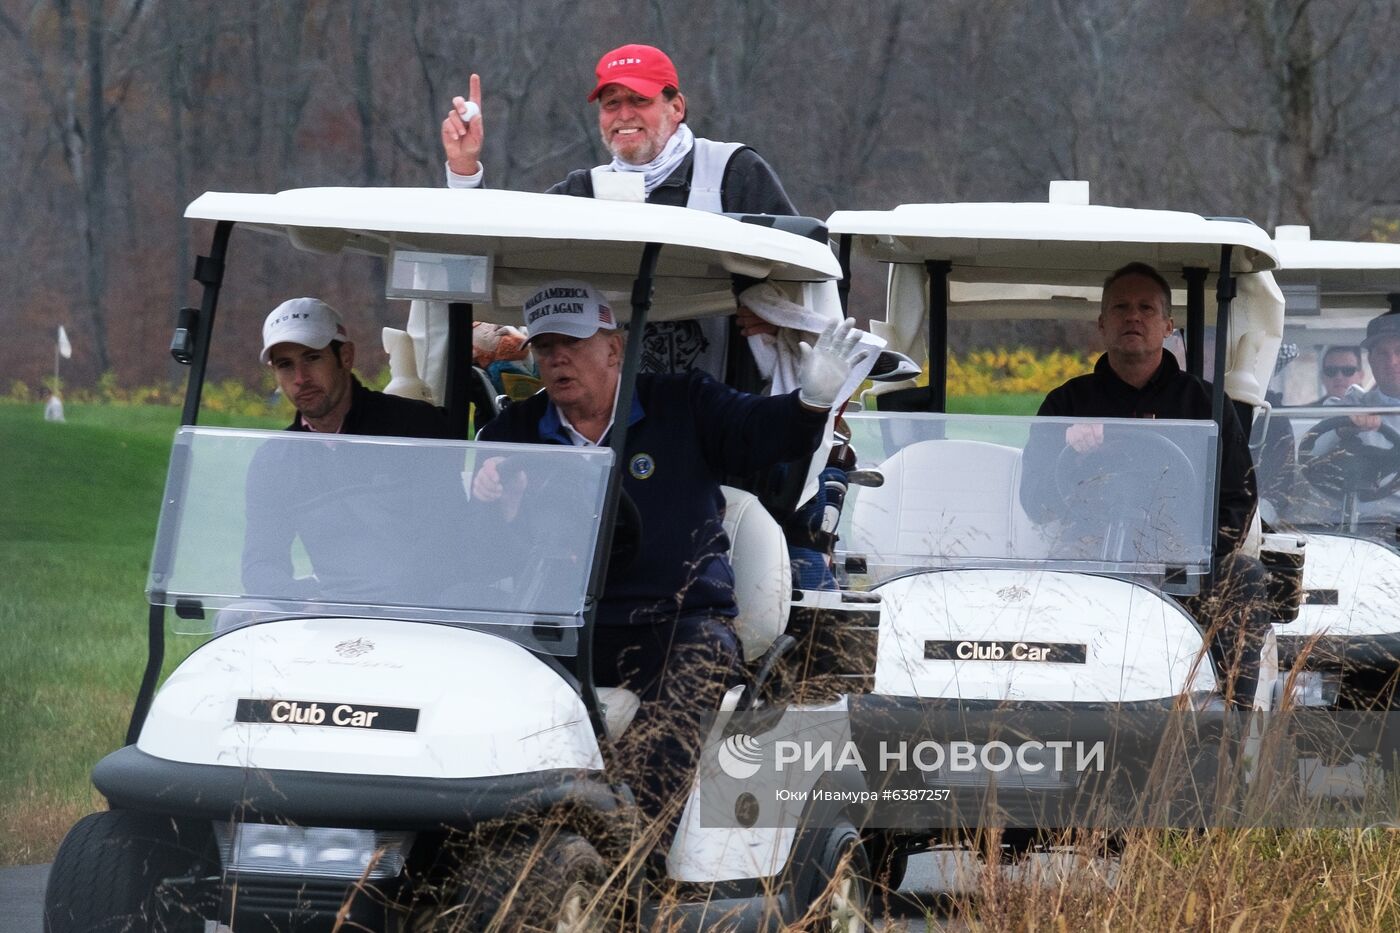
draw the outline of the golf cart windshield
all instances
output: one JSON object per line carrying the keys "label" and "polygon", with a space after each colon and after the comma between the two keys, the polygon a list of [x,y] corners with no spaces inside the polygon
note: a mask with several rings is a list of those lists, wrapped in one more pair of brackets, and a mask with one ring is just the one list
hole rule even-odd
{"label": "golf cart windshield", "polygon": [[1389,352],[1376,359],[1377,347],[1363,348],[1370,324],[1391,309],[1389,294],[1400,276],[1400,245],[1280,240],[1280,255],[1288,250],[1289,268],[1282,274],[1287,305],[1282,343],[1269,387],[1272,410],[1252,424],[1251,448],[1258,469],[1261,517],[1271,524],[1304,530],[1355,533],[1395,546],[1400,512],[1400,400]]}
{"label": "golf cart windshield", "polygon": [[[581,625],[612,453],[602,449],[182,427],[176,436],[148,584],[151,604],[174,607],[182,631],[205,632],[276,616],[339,616],[558,629]],[[499,496],[470,498],[473,477],[492,459]]]}
{"label": "golf cart windshield", "polygon": [[[884,481],[879,487],[852,486],[841,543],[849,571],[868,573],[875,582],[915,570],[975,567],[1027,567],[1124,574],[1177,581],[1205,573],[1209,569],[1213,531],[1216,424],[1198,421],[992,417],[927,414],[864,413],[848,416],[855,448],[878,465]],[[1065,442],[1068,434],[1097,438],[1083,454]]]}
{"label": "golf cart windshield", "polygon": [[[1400,522],[1400,405],[1332,404],[1289,408],[1280,406],[1254,424],[1251,443],[1258,466],[1262,517],[1273,525],[1310,530],[1329,530],[1359,533],[1393,545],[1397,542],[1396,530]],[[1365,429],[1375,422],[1380,425],[1374,430]]]}

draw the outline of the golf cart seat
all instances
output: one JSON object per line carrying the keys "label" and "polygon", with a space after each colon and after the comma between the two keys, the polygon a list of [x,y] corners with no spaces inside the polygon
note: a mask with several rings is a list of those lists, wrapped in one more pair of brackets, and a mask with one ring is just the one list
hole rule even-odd
{"label": "golf cart seat", "polygon": [[[745,662],[751,662],[760,657],[786,628],[792,597],[791,565],[785,538],[778,524],[752,494],[728,486],[722,487],[726,502],[724,529],[730,541],[730,556],[735,578],[735,597],[740,613],[733,623],[742,645]],[[624,687],[600,688],[596,690],[601,703],[609,736],[616,739],[625,731],[638,710],[639,700],[636,694]]]}
{"label": "golf cart seat", "polygon": [[608,737],[616,741],[629,726],[640,706],[640,699],[636,693],[624,687],[596,687],[596,693],[601,706]]}
{"label": "golf cart seat", "polygon": [[750,662],[761,656],[786,629],[792,596],[791,564],[785,538],[779,526],[754,495],[725,485],[723,489],[726,501],[724,528],[730,542],[730,558],[735,578],[735,598],[740,613],[733,623],[741,641],[745,661]]}
{"label": "golf cart seat", "polygon": [[1017,448],[970,440],[926,440],[909,445],[884,462],[880,469],[886,479],[882,487],[861,489],[852,514],[852,548],[873,554],[926,554],[945,557],[961,556],[996,557],[1013,555],[1016,537],[1030,526],[1017,500],[1021,455]]}

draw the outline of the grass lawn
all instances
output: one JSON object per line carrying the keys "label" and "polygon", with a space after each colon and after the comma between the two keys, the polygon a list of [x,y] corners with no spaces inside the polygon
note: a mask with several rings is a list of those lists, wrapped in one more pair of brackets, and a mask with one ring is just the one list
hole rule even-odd
{"label": "grass lawn", "polygon": [[[146,604],[143,592],[172,437],[179,420],[178,408],[68,406],[66,424],[43,423],[41,406],[0,404],[0,431],[4,452],[0,469],[0,567],[0,627],[6,648],[0,652],[0,708],[6,712],[0,728],[0,865],[47,861],[70,823],[102,804],[88,782],[88,771],[99,758],[121,744],[145,660]],[[167,643],[167,670],[194,645],[193,640],[176,638]]]}
{"label": "grass lawn", "polygon": [[948,399],[948,409],[949,413],[1000,415],[1035,415],[1044,397],[1043,393],[1011,394],[992,396],[953,396]]}

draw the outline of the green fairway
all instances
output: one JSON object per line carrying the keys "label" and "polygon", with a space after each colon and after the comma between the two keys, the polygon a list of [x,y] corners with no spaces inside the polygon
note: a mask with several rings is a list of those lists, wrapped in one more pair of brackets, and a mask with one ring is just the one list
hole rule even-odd
{"label": "green fairway", "polygon": [[[121,744],[145,658],[146,605],[143,592],[171,440],[179,419],[178,408],[68,406],[68,424],[45,424],[40,406],[0,404],[0,436],[5,454],[0,467],[0,561],[6,569],[0,580],[0,622],[7,646],[0,654],[0,706],[6,713],[0,729],[0,865],[48,860],[70,822],[101,804],[88,783],[88,772],[96,760]],[[190,639],[174,639],[169,646],[167,670],[195,644]],[[279,428],[280,421],[255,425]]]}
{"label": "green fairway", "polygon": [[1001,415],[1035,415],[1044,397],[1043,393],[1012,394],[989,396],[953,396],[948,399],[948,409],[949,413]]}

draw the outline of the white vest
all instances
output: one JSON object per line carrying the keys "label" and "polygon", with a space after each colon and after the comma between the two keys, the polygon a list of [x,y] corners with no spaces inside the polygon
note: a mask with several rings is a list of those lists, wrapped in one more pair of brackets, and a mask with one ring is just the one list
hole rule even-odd
{"label": "white vest", "polygon": [[[643,355],[643,370],[666,372],[699,369],[721,381],[725,379],[729,331],[729,317],[709,317],[692,321],[660,322],[650,325]],[[715,213],[723,212],[722,189],[725,171],[730,159],[744,144],[715,141],[697,137],[692,151],[693,165],[687,208]],[[594,180],[601,173],[611,173],[610,164],[592,169]]]}
{"label": "white vest", "polygon": [[[722,183],[729,160],[743,145],[738,143],[719,142],[696,137],[693,151],[693,170],[687,207],[714,213],[723,212]],[[707,317],[697,321],[708,347],[693,364],[721,381],[725,380],[729,331],[729,317]]]}
{"label": "white vest", "polygon": [[697,137],[694,143],[692,180],[687,204],[688,208],[717,213],[723,212],[722,197],[722,185],[725,170],[731,158],[744,145],[737,143],[719,142]]}

